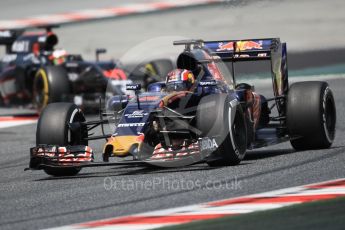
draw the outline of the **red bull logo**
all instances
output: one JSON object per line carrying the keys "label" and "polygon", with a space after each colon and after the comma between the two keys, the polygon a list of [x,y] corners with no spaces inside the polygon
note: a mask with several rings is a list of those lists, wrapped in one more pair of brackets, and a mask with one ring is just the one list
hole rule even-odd
{"label": "red bull logo", "polygon": [[221,42],[219,44],[219,49],[218,47],[217,51],[232,51],[234,48],[234,42],[230,42],[223,44],[225,43]]}
{"label": "red bull logo", "polygon": [[232,51],[236,48],[236,52],[255,49],[263,49],[262,46],[262,41],[257,42],[251,41],[238,41],[236,42],[232,42],[222,43],[224,42],[219,43],[219,49],[218,47],[217,51]]}

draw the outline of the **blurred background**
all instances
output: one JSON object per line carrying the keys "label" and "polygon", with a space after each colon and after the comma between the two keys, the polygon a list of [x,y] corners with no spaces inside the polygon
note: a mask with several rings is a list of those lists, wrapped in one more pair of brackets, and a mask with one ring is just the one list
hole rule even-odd
{"label": "blurred background", "polygon": [[[298,58],[290,61],[291,67],[300,67],[307,57],[302,54],[324,51],[318,58],[324,62],[339,62],[344,59],[345,37],[344,23],[345,19],[344,11],[345,5],[344,0],[265,0],[226,0],[222,2],[206,6],[194,7],[130,16],[125,16],[120,18],[66,25],[57,30],[60,40],[58,46],[67,50],[71,53],[80,53],[87,58],[94,59],[94,49],[101,47],[106,47],[108,51],[107,55],[118,58],[124,55],[130,49],[146,40],[163,36],[178,36],[190,38],[200,38],[206,40],[236,39],[270,37],[279,37],[288,44],[289,55],[296,54]],[[64,0],[56,1],[34,0],[29,2],[24,0],[2,0],[0,4],[1,10],[0,20],[20,19],[43,15],[66,13],[81,10],[94,9],[121,6],[140,3],[155,2],[134,0],[129,1],[121,0],[114,1],[108,0],[92,0],[74,1]],[[308,57],[317,58],[313,55]]]}

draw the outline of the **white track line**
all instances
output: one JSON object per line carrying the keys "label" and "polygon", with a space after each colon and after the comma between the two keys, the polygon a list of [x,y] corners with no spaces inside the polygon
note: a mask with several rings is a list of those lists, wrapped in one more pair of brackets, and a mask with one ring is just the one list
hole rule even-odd
{"label": "white track line", "polygon": [[202,5],[205,5],[223,2],[223,0],[175,0],[173,1],[169,1],[151,2],[139,4],[129,4],[121,6],[108,8],[83,10],[67,13],[56,14],[48,15],[41,15],[29,18],[24,19],[12,20],[0,20],[0,30],[13,29],[33,28],[34,27],[55,24],[62,24],[80,22],[88,21],[98,19],[114,18],[118,17],[144,13],[158,12],[159,11],[179,8]]}
{"label": "white track line", "polygon": [[300,186],[272,191],[263,193],[211,202],[200,204],[149,212],[127,216],[88,222],[79,224],[65,226],[53,229],[59,230],[68,229],[139,229],[153,229],[165,226],[169,226],[191,222],[196,220],[211,219],[219,218],[223,216],[234,215],[259,211],[279,208],[295,204],[304,203],[318,200],[322,200],[340,197],[345,197],[345,178],[334,180],[313,184]]}
{"label": "white track line", "polygon": [[5,128],[20,126],[24,125],[33,124],[37,122],[37,118],[33,117],[24,117],[6,116],[0,116],[0,129]]}

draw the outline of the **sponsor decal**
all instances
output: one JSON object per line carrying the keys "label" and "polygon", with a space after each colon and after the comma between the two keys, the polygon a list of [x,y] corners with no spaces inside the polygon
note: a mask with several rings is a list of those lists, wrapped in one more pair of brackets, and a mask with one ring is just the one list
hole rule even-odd
{"label": "sponsor decal", "polygon": [[2,60],[2,62],[7,63],[9,63],[16,60],[17,56],[17,54],[8,54],[4,56]]}
{"label": "sponsor decal", "polygon": [[134,111],[130,114],[125,114],[124,116],[128,118],[142,118],[147,115],[149,114],[147,113],[145,113],[144,110],[136,110],[138,111]]}
{"label": "sponsor decal", "polygon": [[119,129],[121,127],[141,127],[145,125],[145,123],[120,123],[122,124],[118,124]]}
{"label": "sponsor decal", "polygon": [[230,101],[230,103],[229,103],[231,107],[232,108],[236,107],[239,103],[237,99],[232,99],[234,100]]}
{"label": "sponsor decal", "polygon": [[217,51],[232,51],[234,48],[234,42],[228,42],[226,43],[220,42],[218,46],[219,48],[218,47]]}
{"label": "sponsor decal", "polygon": [[44,43],[45,42],[46,42],[47,37],[45,36],[39,36],[38,38],[38,42]]}
{"label": "sponsor decal", "polygon": [[74,66],[74,68],[79,66],[79,64],[74,62],[68,62],[67,64],[66,62],[66,67],[69,67],[73,68]]}
{"label": "sponsor decal", "polygon": [[30,42],[28,41],[22,40],[24,41],[17,41],[13,43],[12,48],[12,52],[29,52],[30,48]]}
{"label": "sponsor decal", "polygon": [[235,57],[242,58],[247,58],[251,57],[247,54],[242,54],[240,55],[235,55]]}
{"label": "sponsor decal", "polygon": [[218,148],[218,144],[216,143],[215,138],[204,138],[200,140],[200,149],[201,151],[210,150],[214,150]]}
{"label": "sponsor decal", "polygon": [[7,37],[8,38],[12,36],[11,32],[7,30],[8,31],[0,31],[0,37]]}
{"label": "sponsor decal", "polygon": [[139,99],[140,102],[152,101],[156,101],[160,99],[160,97],[158,96],[141,96]]}
{"label": "sponsor decal", "polygon": [[267,57],[267,53],[260,53],[259,52],[258,57]]}
{"label": "sponsor decal", "polygon": [[127,84],[126,86],[126,90],[140,90],[141,89],[141,85],[139,84]]}
{"label": "sponsor decal", "polygon": [[217,51],[233,51],[235,47],[237,53],[238,52],[247,50],[258,49],[263,49],[262,46],[262,41],[254,42],[256,41],[239,41],[235,42],[226,42],[228,43],[221,42],[219,43]]}
{"label": "sponsor decal", "polygon": [[74,82],[78,79],[79,75],[80,74],[76,73],[70,72],[69,74],[68,72],[68,77],[70,81]]}
{"label": "sponsor decal", "polygon": [[214,80],[209,80],[211,81],[203,81],[199,82],[199,85],[203,87],[210,86],[216,86],[217,84],[218,83]]}

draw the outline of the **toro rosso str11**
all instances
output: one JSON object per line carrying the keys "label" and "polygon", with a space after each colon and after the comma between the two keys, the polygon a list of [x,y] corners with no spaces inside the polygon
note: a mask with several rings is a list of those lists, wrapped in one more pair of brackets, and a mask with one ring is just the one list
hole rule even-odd
{"label": "toro rosso str11", "polygon": [[[9,105],[29,105],[33,104],[35,108],[41,111],[48,103],[66,101],[75,103],[83,108],[98,107],[99,96],[104,97],[104,92],[113,95],[121,94],[125,93],[125,85],[133,82],[129,78],[129,73],[116,61],[99,61],[99,55],[107,51],[104,49],[96,49],[96,61],[86,61],[79,55],[66,54],[66,50],[54,49],[58,42],[58,38],[56,34],[52,32],[52,26],[47,26],[45,32],[26,32],[19,30],[0,31],[0,45],[6,46],[6,53],[0,63],[0,104]],[[158,63],[152,63],[149,70],[160,73],[154,69]],[[144,78],[146,76],[143,72],[140,77]],[[136,75],[140,72],[136,70]],[[163,62],[165,66],[168,64]]]}
{"label": "toro rosso str11", "polygon": [[[238,165],[244,157],[247,150],[289,141],[296,150],[327,148],[331,146],[335,136],[336,111],[333,95],[327,83],[315,81],[295,83],[289,86],[288,79],[286,43],[281,43],[278,38],[227,41],[213,41],[191,40],[173,42],[177,45],[183,45],[186,49],[177,57],[177,68],[168,74],[165,82],[152,83],[145,92],[140,91],[140,85],[135,84],[127,85],[127,90],[135,90],[135,98],[124,95],[115,96],[107,102],[107,111],[101,113],[100,120],[86,121],[84,115],[76,105],[68,103],[55,103],[48,105],[41,115],[38,123],[36,137],[36,147],[31,148],[30,169],[44,169],[46,173],[56,176],[63,175],[75,175],[84,167],[127,164],[139,164],[163,167],[178,167],[203,162],[211,166]],[[254,91],[253,85],[236,82],[234,67],[236,62],[269,60],[271,65],[273,98],[268,98]],[[103,163],[94,163],[94,154],[87,142],[102,138],[107,138],[103,150]],[[107,124],[115,130],[110,134],[96,136],[90,132],[93,128]],[[133,159],[125,159],[109,162],[109,157],[125,157],[132,155]]]}

